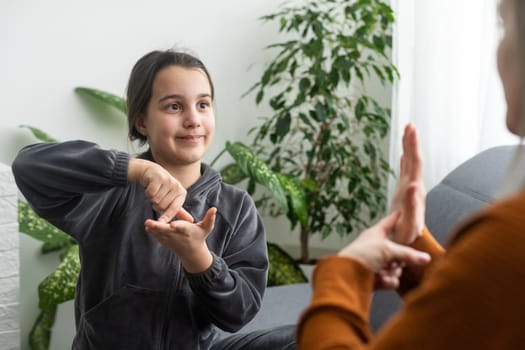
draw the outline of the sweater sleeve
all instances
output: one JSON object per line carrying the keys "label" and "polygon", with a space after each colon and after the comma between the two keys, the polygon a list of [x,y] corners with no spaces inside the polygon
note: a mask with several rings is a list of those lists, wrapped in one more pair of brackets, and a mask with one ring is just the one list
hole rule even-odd
{"label": "sweater sleeve", "polygon": [[429,268],[434,265],[445,252],[444,248],[437,242],[430,232],[427,227],[424,227],[423,234],[412,243],[411,247],[417,250],[427,252],[431,257],[431,263],[423,266],[408,266],[404,268],[400,280],[400,284],[397,290],[401,297],[419,285],[424,275]]}
{"label": "sweater sleeve", "polygon": [[93,201],[85,201],[90,194],[93,199],[97,198],[96,194],[113,188],[127,186],[127,174],[129,159],[129,155],[123,152],[111,150],[103,150],[95,144],[83,141],[71,141],[60,143],[41,143],[27,146],[20,151],[12,164],[12,168],[16,183],[21,192],[37,214],[48,220],[61,229],[73,235],[74,227],[80,225],[83,218],[89,221],[85,214],[93,205]]}
{"label": "sweater sleeve", "polygon": [[369,311],[373,287],[373,273],[367,268],[355,260],[342,257],[332,256],[319,261],[314,271],[312,283],[313,289],[312,301],[309,306],[301,316],[297,332],[300,349],[314,350],[319,349],[353,349],[369,342],[372,334],[369,325]]}

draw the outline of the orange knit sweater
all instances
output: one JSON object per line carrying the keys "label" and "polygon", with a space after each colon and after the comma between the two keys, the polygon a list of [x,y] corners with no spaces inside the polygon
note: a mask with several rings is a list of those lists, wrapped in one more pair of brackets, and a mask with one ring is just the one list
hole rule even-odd
{"label": "orange knit sweater", "polygon": [[413,244],[414,248],[427,251],[434,257],[432,263],[423,269],[416,270],[405,268],[400,290],[404,296],[404,307],[375,336],[369,326],[369,312],[372,294],[373,278],[372,272],[356,261],[341,257],[329,257],[319,262],[314,273],[312,302],[302,315],[298,329],[299,348],[307,350],[324,349],[420,349],[424,350],[517,349],[525,349],[525,290],[525,229],[525,192],[494,205],[474,216],[457,230],[446,253],[427,231]]}

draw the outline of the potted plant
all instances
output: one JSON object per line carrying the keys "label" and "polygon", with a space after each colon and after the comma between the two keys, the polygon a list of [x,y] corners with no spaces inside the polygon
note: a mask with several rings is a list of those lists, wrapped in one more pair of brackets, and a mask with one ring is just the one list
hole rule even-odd
{"label": "potted plant", "polygon": [[[283,182],[284,187],[294,189],[286,192],[291,205],[287,208],[275,202],[275,197],[261,194],[258,199],[259,206],[271,215],[287,215],[293,230],[298,224],[300,229],[301,262],[309,262],[309,238],[313,233],[325,238],[334,232],[342,236],[347,235],[364,226],[384,211],[386,202],[386,181],[392,171],[384,155],[384,140],[389,131],[390,110],[365,92],[368,79],[377,79],[384,84],[392,84],[399,73],[389,58],[392,41],[391,33],[394,16],[388,4],[380,0],[312,0],[298,5],[284,6],[275,13],[262,17],[263,22],[277,22],[283,39],[267,47],[276,55],[267,64],[259,81],[250,88],[247,94],[255,93],[255,103],[269,105],[270,113],[249,133],[254,137],[249,149],[262,159]],[[294,194],[304,197],[306,206],[302,211],[293,206]]]}

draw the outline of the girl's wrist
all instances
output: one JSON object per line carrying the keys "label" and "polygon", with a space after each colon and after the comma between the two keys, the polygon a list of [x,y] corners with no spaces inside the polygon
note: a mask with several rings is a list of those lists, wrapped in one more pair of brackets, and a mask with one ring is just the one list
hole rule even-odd
{"label": "girl's wrist", "polygon": [[129,160],[128,171],[128,182],[132,183],[136,182],[140,182],[140,180],[149,163],[149,161],[143,159],[133,158]]}
{"label": "girl's wrist", "polygon": [[205,244],[204,247],[194,252],[191,256],[187,258],[179,257],[184,268],[188,272],[193,274],[200,273],[205,271],[212,265],[213,261],[213,256]]}

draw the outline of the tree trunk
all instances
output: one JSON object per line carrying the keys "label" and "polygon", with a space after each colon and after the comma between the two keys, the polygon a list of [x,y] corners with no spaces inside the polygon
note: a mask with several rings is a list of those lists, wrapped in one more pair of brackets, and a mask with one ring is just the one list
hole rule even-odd
{"label": "tree trunk", "polygon": [[299,261],[300,263],[307,264],[309,261],[309,246],[308,242],[309,242],[310,231],[308,226],[302,226],[301,224],[300,240],[300,244],[301,254]]}

